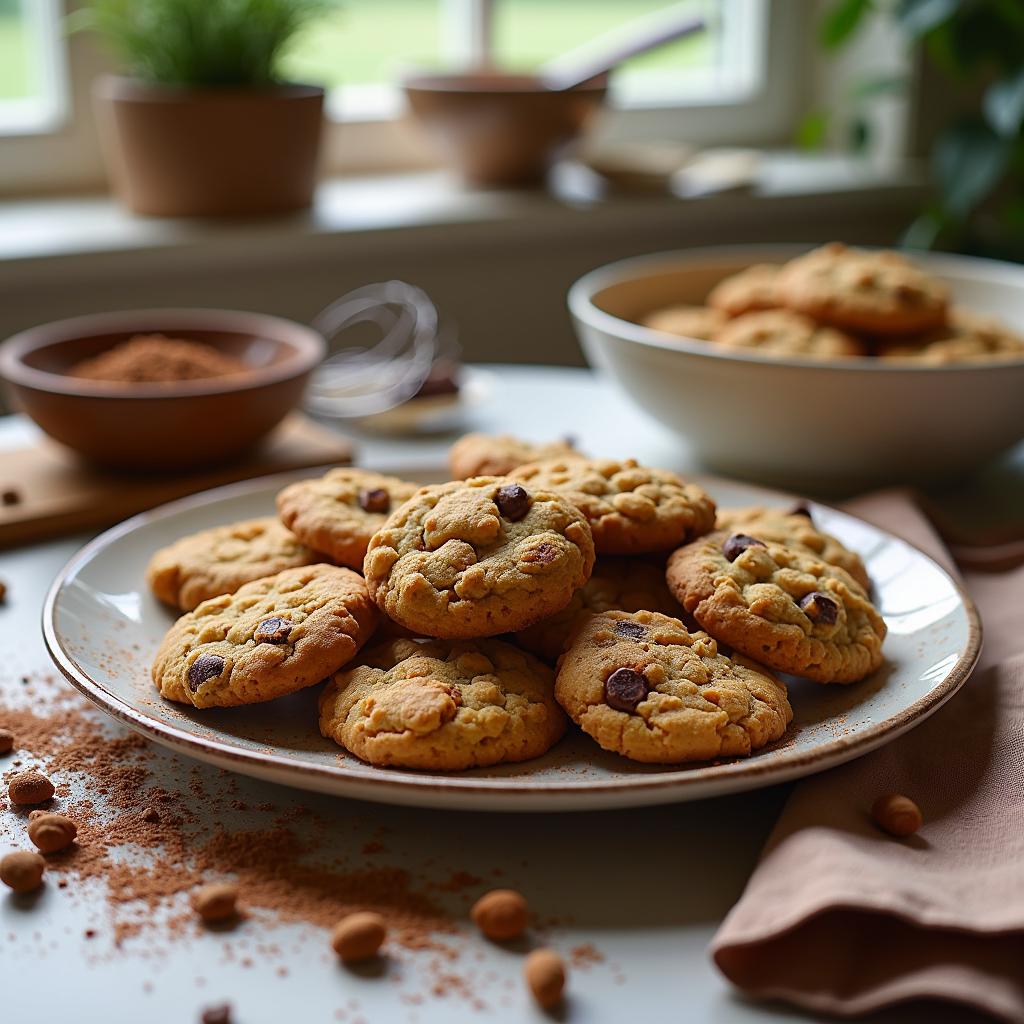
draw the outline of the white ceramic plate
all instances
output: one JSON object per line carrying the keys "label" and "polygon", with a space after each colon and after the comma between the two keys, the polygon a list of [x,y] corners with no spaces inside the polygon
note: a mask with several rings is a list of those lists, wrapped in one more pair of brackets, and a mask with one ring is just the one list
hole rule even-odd
{"label": "white ceramic plate", "polygon": [[[44,605],[43,628],[50,655],[69,680],[104,711],[160,744],[227,769],[294,786],[387,803],[488,810],[563,810],[631,806],[689,800],[782,782],[842,763],[897,737],[933,712],[964,683],[978,657],[981,633],[975,609],[954,581],[933,561],[908,544],[836,510],[816,505],[815,520],[864,556],[876,588],[876,598],[889,627],[883,670],[861,683],[843,688],[793,680],[789,691],[796,718],[783,740],[750,758],[695,766],[644,766],[602,751],[587,737],[574,731],[543,758],[519,764],[449,774],[373,768],[347,755],[317,733],[316,687],[270,703],[238,709],[192,710],[160,699],[149,678],[149,661],[174,616],[145,589],[144,568],[153,551],[179,537],[207,527],[273,512],[275,495],[285,483],[312,473],[305,471],[231,485],[169,504],[113,527],[83,548],[56,577]],[[719,479],[704,482],[720,505],[791,504],[793,497]],[[427,480],[421,471],[408,478]]]}

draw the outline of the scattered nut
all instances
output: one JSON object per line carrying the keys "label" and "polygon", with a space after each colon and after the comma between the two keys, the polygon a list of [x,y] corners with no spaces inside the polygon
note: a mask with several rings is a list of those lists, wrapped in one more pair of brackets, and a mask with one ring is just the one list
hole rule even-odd
{"label": "scattered nut", "polygon": [[551,1009],[558,1005],[562,998],[566,980],[566,974],[563,960],[555,951],[548,949],[537,949],[527,956],[524,968],[524,975],[528,986],[536,1002],[544,1009]]}
{"label": "scattered nut", "polygon": [[218,882],[203,886],[191,893],[190,902],[192,907],[205,923],[217,922],[226,920],[236,915],[239,890],[236,884],[228,882]]}
{"label": "scattered nut", "polygon": [[12,803],[22,805],[38,804],[44,802],[52,797],[55,791],[52,783],[46,776],[37,771],[30,770],[13,775],[10,779],[8,785],[8,794]]}
{"label": "scattered nut", "polygon": [[30,819],[27,830],[30,840],[42,853],[52,853],[64,849],[73,843],[77,835],[77,826],[72,820],[61,814],[45,812],[39,813],[34,811],[30,815]]}
{"label": "scattered nut", "polygon": [[15,746],[15,738],[12,732],[4,728],[0,728],[0,754],[5,754],[10,752]]}
{"label": "scattered nut", "polygon": [[355,912],[347,916],[338,923],[333,932],[331,942],[333,949],[343,962],[348,963],[363,961],[371,958],[377,954],[386,937],[386,924],[382,916],[374,912]]}
{"label": "scattered nut", "polygon": [[8,854],[0,860],[0,880],[16,892],[20,893],[33,891],[41,885],[46,862],[38,853],[27,851],[17,851]]}
{"label": "scattered nut", "polygon": [[232,1019],[231,1012],[231,1004],[226,1003],[208,1007],[203,1010],[201,1017],[201,1024],[231,1024]]}
{"label": "scattered nut", "polygon": [[524,898],[519,892],[509,889],[495,889],[486,893],[478,899],[471,909],[470,916],[485,937],[494,941],[507,941],[520,937],[526,930],[528,918],[528,907]]}
{"label": "scattered nut", "polygon": [[151,823],[155,823],[160,821],[159,813],[152,807],[146,807],[141,814],[142,819]]}
{"label": "scattered nut", "polygon": [[893,836],[906,837],[916,832],[923,825],[923,817],[919,808],[913,800],[901,794],[893,793],[880,796],[872,806],[871,813],[873,819],[880,828]]}

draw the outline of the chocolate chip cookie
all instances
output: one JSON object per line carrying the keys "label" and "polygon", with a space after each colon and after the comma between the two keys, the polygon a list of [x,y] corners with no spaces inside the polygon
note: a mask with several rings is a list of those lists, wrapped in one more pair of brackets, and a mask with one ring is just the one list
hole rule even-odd
{"label": "chocolate chip cookie", "polygon": [[573,445],[568,439],[541,444],[526,441],[510,435],[490,435],[479,433],[463,435],[451,448],[448,456],[449,468],[453,479],[467,479],[477,476],[504,476],[522,464],[546,459],[571,457],[574,453]]}
{"label": "chocolate chip cookie", "polygon": [[179,619],[170,629],[156,654],[151,674],[161,696],[199,708],[233,706],[267,701],[322,681],[351,659],[371,633],[378,616],[361,577],[350,570],[322,564],[290,569],[244,585],[234,594],[209,599]]}
{"label": "chocolate chip cookie", "polygon": [[639,466],[635,460],[616,461],[577,458],[568,460],[553,460],[522,466],[510,474],[530,488],[546,488],[563,494],[584,513],[591,527],[598,554],[640,554],[667,550],[714,528],[715,504],[699,486],[686,482],[672,472]]}
{"label": "chocolate chip cookie", "polygon": [[744,314],[729,321],[716,333],[714,340],[717,345],[779,356],[791,356],[828,359],[864,356],[868,352],[863,343],[849,334],[832,327],[822,326],[807,317],[789,310],[778,309]]}
{"label": "chocolate chip cookie", "polygon": [[817,529],[810,509],[803,504],[791,510],[758,506],[718,510],[716,529],[730,533],[752,534],[762,540],[805,549],[827,563],[845,569],[866,591],[870,591],[870,579],[862,558],[833,536]]}
{"label": "chocolate chip cookie", "polygon": [[563,609],[591,574],[594,558],[592,533],[582,513],[565,497],[547,488],[503,478],[480,477],[423,488],[395,513],[371,539],[364,564],[364,574],[372,597],[390,618],[420,635],[447,638],[474,638],[519,630]]}
{"label": "chocolate chip cookie", "polygon": [[706,341],[711,340],[727,321],[726,315],[719,310],[708,307],[680,305],[666,308],[649,314],[641,321],[643,325],[651,329],[678,336]]}
{"label": "chocolate chip cookie", "polygon": [[827,683],[849,683],[862,679],[881,665],[886,625],[860,585],[848,573],[801,548],[786,546],[745,534],[716,532],[676,551],[669,559],[666,576],[671,591],[702,627],[717,640],[774,669]]}
{"label": "chocolate chip cookie", "polygon": [[850,248],[840,243],[831,243],[787,263],[778,276],[777,289],[783,305],[816,321],[846,330],[887,336],[913,333],[933,329],[945,323],[949,298],[947,286],[928,275],[898,253],[890,251],[863,251]]}
{"label": "chocolate chip cookie", "polygon": [[531,759],[544,753],[564,734],[567,719],[553,698],[554,673],[536,659],[510,645],[496,640],[448,641],[395,640],[366,652],[356,665],[337,674],[320,697],[320,731],[371,765],[452,771]]}
{"label": "chocolate chip cookie", "polygon": [[157,598],[184,611],[190,611],[203,601],[223,594],[232,593],[245,583],[272,575],[285,569],[319,562],[323,558],[302,543],[274,517],[264,517],[213,528],[183,538],[155,553],[149,563],[146,574],[147,582]]}
{"label": "chocolate chip cookie", "polygon": [[277,509],[282,522],[302,541],[339,564],[360,570],[370,537],[382,526],[390,514],[416,493],[418,485],[363,469],[344,467],[331,470],[321,478],[301,481],[284,488],[277,497]]}
{"label": "chocolate chip cookie", "polygon": [[664,566],[636,558],[605,556],[597,559],[590,579],[576,592],[565,609],[516,634],[516,641],[524,648],[543,658],[553,661],[560,655],[573,628],[590,613],[617,610],[631,612],[643,609],[674,615],[682,614],[681,607],[669,591],[664,576]]}
{"label": "chocolate chip cookie", "polygon": [[707,304],[732,318],[751,312],[777,308],[780,304],[777,292],[777,281],[781,267],[774,264],[755,264],[722,280],[708,293]]}
{"label": "chocolate chip cookie", "polygon": [[708,634],[688,631],[679,620],[658,613],[609,611],[589,617],[574,635],[571,645],[559,660],[555,696],[571,718],[603,748],[642,762],[671,763],[746,755],[781,737],[792,718],[785,685],[764,669],[740,656],[726,657]]}
{"label": "chocolate chip cookie", "polygon": [[953,308],[948,325],[923,334],[879,344],[877,355],[882,359],[915,363],[929,366],[1020,359],[1024,358],[1024,338],[995,318],[983,316],[958,308]]}

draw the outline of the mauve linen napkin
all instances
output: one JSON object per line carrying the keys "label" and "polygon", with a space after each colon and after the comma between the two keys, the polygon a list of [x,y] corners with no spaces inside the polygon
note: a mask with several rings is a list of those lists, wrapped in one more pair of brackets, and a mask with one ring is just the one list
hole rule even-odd
{"label": "mauve linen napkin", "polygon": [[[799,783],[788,801],[746,889],[711,943],[713,960],[730,981],[751,996],[783,1000],[814,1011],[850,1016],[918,998],[958,1002],[1008,1021],[1024,1022],[1024,628],[1024,566],[996,574],[966,573],[961,578],[980,609],[986,642],[978,668],[962,690],[931,718],[900,739],[861,759]],[[913,542],[955,573],[948,552],[908,494],[886,491],[847,505],[850,511]],[[921,806],[925,824],[916,835],[900,841],[882,834],[867,813],[876,795],[894,791],[908,795]]]}

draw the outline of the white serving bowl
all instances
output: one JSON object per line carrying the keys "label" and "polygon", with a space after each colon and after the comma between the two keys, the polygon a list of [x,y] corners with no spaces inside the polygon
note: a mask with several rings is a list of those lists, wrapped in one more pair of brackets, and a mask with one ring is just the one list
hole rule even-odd
{"label": "white serving bowl", "polygon": [[[652,311],[674,304],[701,304],[713,284],[755,262],[785,262],[809,246],[747,246],[670,252],[620,261],[592,271],[573,285],[567,298],[571,316],[588,360],[619,385],[645,412],[685,437],[697,457],[708,466],[728,475],[821,492],[848,492],[871,485],[935,481],[964,475],[1024,438],[1024,360],[928,367],[864,358],[830,361],[777,357],[720,348],[703,341],[680,338],[641,326],[637,321]],[[955,302],[1001,320],[1024,333],[1024,267],[987,260],[919,253],[914,261],[949,284]]]}

